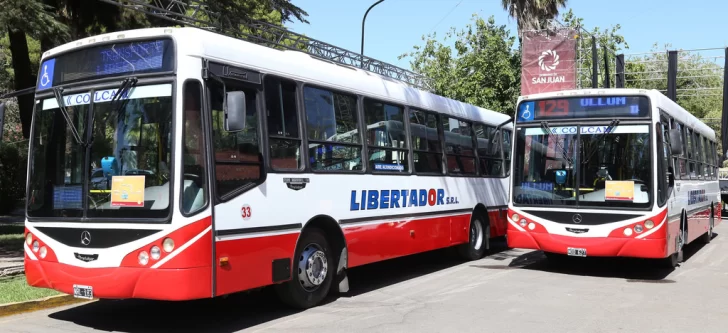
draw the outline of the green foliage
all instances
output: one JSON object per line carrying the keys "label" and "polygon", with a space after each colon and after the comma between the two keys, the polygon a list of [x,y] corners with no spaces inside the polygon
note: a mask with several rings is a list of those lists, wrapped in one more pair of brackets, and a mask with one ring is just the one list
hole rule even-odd
{"label": "green foliage", "polygon": [[619,24],[614,25],[607,29],[603,29],[595,27],[587,33],[582,30],[584,27],[583,18],[576,17],[571,9],[561,16],[565,26],[579,29],[578,57],[582,59],[578,68],[579,74],[577,87],[588,88],[592,87],[592,47],[593,45],[592,36],[596,37],[598,58],[598,73],[599,87],[603,86],[605,72],[604,55],[606,46],[610,78],[610,87],[615,87],[616,57],[623,49],[629,49],[629,46],[624,37],[619,32],[621,25]]}
{"label": "green foliage", "polygon": [[[505,25],[496,25],[494,18],[490,17],[487,21],[474,14],[471,22],[461,32],[452,27],[442,42],[437,41],[435,34],[421,37],[426,43],[422,46],[415,46],[414,51],[400,55],[399,59],[410,57],[410,64],[412,69],[432,79],[435,93],[447,97],[503,113],[512,114],[515,109],[515,103],[520,92],[520,51],[513,51],[515,39]],[[443,44],[453,38],[455,39],[453,47]]]}
{"label": "green foliage", "polygon": [[0,22],[5,27],[13,31],[23,31],[30,36],[39,40],[42,36],[47,36],[51,35],[63,37],[68,37],[68,27],[62,23],[58,21],[58,17],[52,12],[52,8],[40,0],[2,0],[2,6],[3,10],[0,13]]}
{"label": "green foliage", "polygon": [[13,210],[18,199],[23,197],[25,190],[26,171],[23,167],[25,164],[18,149],[15,145],[5,144],[0,144],[0,215],[9,213]]}
{"label": "green foliage", "polygon": [[[722,102],[723,70],[721,66],[710,59],[702,56],[698,53],[690,53],[678,52],[678,71],[676,83],[677,93],[677,103],[687,110],[696,117],[701,118],[715,119],[716,121],[705,121],[716,133],[719,149],[722,148],[720,130],[720,119],[722,115]],[[662,49],[655,43],[652,48],[651,53],[646,55],[631,57],[625,61],[625,86],[629,88],[652,89],[659,90],[666,94],[667,86],[667,78],[668,56],[667,50],[671,49],[671,44],[666,44]]]}
{"label": "green foliage", "polygon": [[519,34],[526,30],[539,30],[546,27],[548,21],[554,18],[558,15],[559,9],[566,6],[568,0],[501,0],[501,5],[503,9],[507,11],[510,17],[516,19]]}
{"label": "green foliage", "polygon": [[[12,59],[9,39],[7,33],[4,33],[0,39],[0,64],[4,67],[4,71],[0,71],[0,86],[6,90],[12,90],[14,79],[14,70],[12,64]],[[33,73],[37,73],[39,66],[41,54],[41,46],[40,41],[29,36],[26,36],[31,66],[31,70]]]}

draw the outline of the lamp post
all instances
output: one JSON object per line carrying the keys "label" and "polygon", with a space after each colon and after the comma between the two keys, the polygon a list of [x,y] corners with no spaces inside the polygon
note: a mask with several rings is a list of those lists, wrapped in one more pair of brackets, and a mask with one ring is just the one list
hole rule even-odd
{"label": "lamp post", "polygon": [[370,6],[365,13],[362,22],[361,44],[361,50],[360,54],[361,56],[360,65],[363,69],[364,43],[364,39],[365,21],[368,14],[371,9],[380,3],[384,1],[385,0],[380,0]]}

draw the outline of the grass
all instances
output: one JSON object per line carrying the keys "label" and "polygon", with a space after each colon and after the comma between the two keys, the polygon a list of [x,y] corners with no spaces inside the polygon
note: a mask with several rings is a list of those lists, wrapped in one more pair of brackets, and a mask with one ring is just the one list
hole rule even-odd
{"label": "grass", "polygon": [[40,299],[51,296],[59,295],[62,293],[51,289],[31,287],[27,283],[24,275],[0,278],[0,304],[4,304],[27,301]]}

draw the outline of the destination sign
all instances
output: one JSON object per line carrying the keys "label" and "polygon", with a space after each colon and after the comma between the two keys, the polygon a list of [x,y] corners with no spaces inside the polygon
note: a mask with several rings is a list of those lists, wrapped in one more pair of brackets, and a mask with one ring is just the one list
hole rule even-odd
{"label": "destination sign", "polygon": [[113,43],[82,49],[61,55],[57,57],[44,60],[40,67],[37,85],[38,90],[48,89],[63,83],[109,76],[127,75],[144,73],[169,71],[173,70],[174,63],[172,43],[172,39],[159,39],[140,41]]}
{"label": "destination sign", "polygon": [[518,106],[517,122],[525,122],[541,120],[581,118],[610,118],[633,117],[645,117],[649,115],[649,101],[647,97],[641,96],[602,96],[598,97],[572,97],[547,99],[532,101],[524,101]]}

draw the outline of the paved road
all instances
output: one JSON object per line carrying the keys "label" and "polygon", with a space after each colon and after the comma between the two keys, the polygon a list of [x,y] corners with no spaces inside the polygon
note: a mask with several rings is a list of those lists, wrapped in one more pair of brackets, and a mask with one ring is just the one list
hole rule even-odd
{"label": "paved road", "polygon": [[572,269],[556,268],[548,264],[540,252],[511,249],[495,250],[482,260],[464,263],[450,257],[446,251],[439,251],[351,270],[352,295],[333,297],[325,305],[302,312],[287,311],[264,291],[221,299],[176,303],[130,300],[92,303],[0,319],[0,332],[189,332],[419,332],[728,332],[728,222],[718,227],[713,242],[707,245],[693,244],[686,249],[686,262],[675,270],[662,270],[640,260],[576,260]]}

